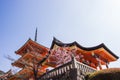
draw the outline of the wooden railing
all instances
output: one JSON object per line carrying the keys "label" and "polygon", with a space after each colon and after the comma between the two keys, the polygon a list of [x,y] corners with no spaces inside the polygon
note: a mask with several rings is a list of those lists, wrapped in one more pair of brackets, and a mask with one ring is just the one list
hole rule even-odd
{"label": "wooden railing", "polygon": [[67,72],[71,70],[73,68],[72,63],[73,62],[69,62],[65,64],[50,71],[44,74],[40,77],[40,80],[45,80],[52,79],[56,77],[60,77],[59,76],[66,73],[66,77],[67,76]]}
{"label": "wooden railing", "polygon": [[95,71],[97,70],[87,65],[80,62],[76,61],[76,67],[78,71],[78,72],[82,72],[83,74],[90,73]]}
{"label": "wooden railing", "polygon": [[62,65],[63,66],[60,66],[42,75],[39,79],[40,80],[80,80],[82,74],[83,75],[87,73],[90,73],[96,71],[95,69],[89,66],[79,62],[74,59],[72,61]]}

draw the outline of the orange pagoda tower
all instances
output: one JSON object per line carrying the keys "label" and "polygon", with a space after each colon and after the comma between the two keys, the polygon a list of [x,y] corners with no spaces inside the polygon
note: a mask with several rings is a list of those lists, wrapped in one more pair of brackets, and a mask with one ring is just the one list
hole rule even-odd
{"label": "orange pagoda tower", "polygon": [[35,75],[36,77],[41,75],[41,74],[45,73],[46,70],[44,69],[48,66],[45,65],[41,66],[40,61],[44,58],[45,58],[49,50],[48,48],[41,45],[34,41],[30,39],[22,46],[22,47],[15,52],[17,54],[21,56],[18,60],[13,63],[12,62],[12,66],[15,66],[20,68],[22,69],[8,80],[27,80],[25,79],[30,80],[34,80]]}

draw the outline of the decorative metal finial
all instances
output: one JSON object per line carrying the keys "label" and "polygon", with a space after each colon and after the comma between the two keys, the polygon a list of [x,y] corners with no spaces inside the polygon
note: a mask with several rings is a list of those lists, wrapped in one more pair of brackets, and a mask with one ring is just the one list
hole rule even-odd
{"label": "decorative metal finial", "polygon": [[35,40],[33,41],[37,41],[37,29],[36,27],[35,36]]}

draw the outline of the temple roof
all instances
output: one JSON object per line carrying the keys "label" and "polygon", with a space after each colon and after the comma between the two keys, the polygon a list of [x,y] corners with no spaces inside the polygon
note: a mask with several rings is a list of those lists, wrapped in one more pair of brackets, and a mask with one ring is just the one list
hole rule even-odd
{"label": "temple roof", "polygon": [[6,72],[4,72],[0,70],[0,75],[2,75]]}
{"label": "temple roof", "polygon": [[62,47],[67,47],[76,46],[81,49],[87,51],[91,51],[96,50],[102,48],[110,54],[115,58],[118,59],[119,57],[113,53],[110,49],[108,49],[104,43],[102,43],[96,46],[92,47],[84,47],[80,45],[80,44],[75,41],[71,43],[64,43],[54,37],[53,40],[50,50],[51,48],[52,50],[55,44]]}
{"label": "temple roof", "polygon": [[40,55],[42,54],[34,55],[34,53],[32,52],[28,52],[30,53],[26,53],[23,57],[21,57],[13,63],[11,64],[14,66],[21,68],[26,67],[24,66],[28,64],[25,63],[29,63],[29,67],[30,66],[34,65],[32,64],[33,60],[33,57],[36,61],[36,63],[42,60],[45,56]]}
{"label": "temple roof", "polygon": [[10,70],[6,72],[0,71],[0,80],[5,80],[3,79],[7,80],[8,77],[12,75],[12,73],[11,68]]}
{"label": "temple roof", "polygon": [[48,52],[49,48],[46,47],[30,39],[21,47],[21,48],[14,52],[17,54],[22,55],[24,52],[25,54],[27,49],[32,50],[34,50],[35,47],[37,49],[37,51],[41,51],[42,49],[42,52],[46,52],[44,53]]}
{"label": "temple roof", "polygon": [[[107,48],[105,44],[102,43],[102,44],[92,47],[84,47],[80,45],[80,44],[75,41],[71,43],[64,43],[61,41],[55,38],[53,38],[52,44],[50,48],[50,50],[55,50],[59,48],[62,48],[68,50],[68,51],[75,50],[74,54],[75,56],[76,57],[77,57],[76,54],[80,56],[81,55],[83,55],[85,60],[93,63],[94,65],[95,63],[96,68],[98,66],[98,62],[96,58],[92,56],[94,55],[92,54],[94,54],[99,57],[101,65],[106,65],[106,63],[112,62],[117,60],[119,57],[112,52],[112,51]],[[50,64],[52,60],[53,63],[56,61],[56,60],[50,56],[49,59]],[[53,53],[51,53],[51,55],[56,55]],[[56,64],[54,64],[52,65],[56,66]],[[79,62],[80,57],[78,60]]]}

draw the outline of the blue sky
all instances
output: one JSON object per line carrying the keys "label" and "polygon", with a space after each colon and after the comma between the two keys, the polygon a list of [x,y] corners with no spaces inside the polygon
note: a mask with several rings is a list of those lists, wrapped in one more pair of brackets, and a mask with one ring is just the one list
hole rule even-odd
{"label": "blue sky", "polygon": [[[9,55],[16,59],[20,57],[14,53],[17,50],[26,42],[29,38],[34,39],[35,28],[37,27],[38,29],[38,40],[37,42],[45,46],[50,47],[53,37],[54,36],[60,40],[64,42],[71,42],[76,41],[82,45],[82,46],[89,47],[95,46],[101,43],[105,43],[105,45],[117,55],[120,56],[120,21],[120,1],[118,0],[67,0],[0,0],[0,65],[0,70],[6,71],[13,67],[11,66],[10,65],[11,61],[7,60],[4,56]],[[110,64],[110,67],[120,67],[120,60],[117,60],[119,61]]]}

